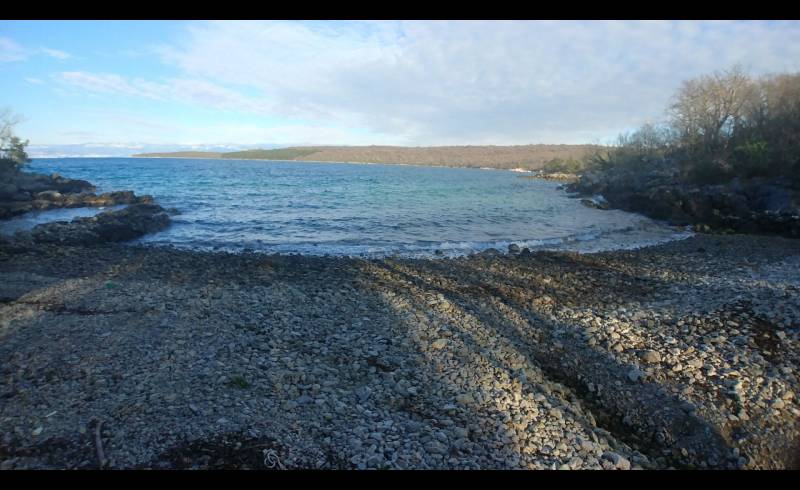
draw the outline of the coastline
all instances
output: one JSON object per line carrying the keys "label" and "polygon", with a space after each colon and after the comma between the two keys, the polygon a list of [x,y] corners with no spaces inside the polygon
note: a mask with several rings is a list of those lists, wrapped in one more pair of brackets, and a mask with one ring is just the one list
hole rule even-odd
{"label": "coastline", "polygon": [[255,161],[285,163],[302,163],[325,164],[341,164],[364,165],[406,166],[432,168],[453,168],[464,169],[487,170],[510,171],[516,171],[516,169],[512,169],[489,167],[458,166],[442,165],[436,165],[417,163],[399,163],[377,162],[336,161],[293,160],[278,160],[250,158],[235,159],[231,158],[208,158],[186,157],[150,157],[133,156],[129,157],[108,157],[111,158],[126,158],[149,159],[175,159],[227,161]]}
{"label": "coastline", "polygon": [[42,245],[20,251],[0,247],[0,350],[3,379],[0,410],[0,463],[5,468],[98,467],[93,436],[97,425],[109,468],[182,467],[185,456],[195,467],[217,467],[202,452],[223,455],[224,467],[263,466],[261,449],[232,454],[237,441],[267,446],[286,468],[661,468],[676,467],[785,468],[798,464],[798,354],[800,241],[773,237],[699,235],[680,241],[636,250],[585,254],[543,252],[521,255],[480,255],[456,259],[374,259],[195,252],[112,244],[90,247]]}

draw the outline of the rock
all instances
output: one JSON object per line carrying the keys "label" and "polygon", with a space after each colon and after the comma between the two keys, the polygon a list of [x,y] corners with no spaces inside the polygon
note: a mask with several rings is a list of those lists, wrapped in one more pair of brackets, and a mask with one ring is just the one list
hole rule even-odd
{"label": "rock", "polygon": [[456,402],[457,402],[461,404],[468,405],[474,404],[475,401],[472,395],[467,393],[462,393],[464,394],[458,394],[455,398]]}
{"label": "rock", "polygon": [[438,339],[432,343],[431,344],[431,348],[438,350],[442,349],[446,347],[448,342],[447,339],[441,338],[439,339]]}
{"label": "rock", "polygon": [[625,470],[630,470],[631,466],[629,461],[624,457],[615,452],[607,451],[602,454],[602,458],[609,461],[613,464],[616,469]]}
{"label": "rock", "polygon": [[628,371],[627,376],[630,381],[635,383],[645,378],[646,375],[640,370],[636,368],[632,368],[632,369]]}
{"label": "rock", "polygon": [[446,454],[446,447],[441,443],[437,441],[433,440],[427,443],[426,443],[424,447],[427,452],[433,454]]}
{"label": "rock", "polygon": [[45,191],[34,194],[34,198],[37,199],[51,201],[58,201],[64,197],[60,192],[52,190],[48,190],[50,191]]}
{"label": "rock", "polygon": [[493,257],[501,255],[499,251],[497,249],[493,248],[489,248],[479,253],[478,255],[485,257]]}
{"label": "rock", "polygon": [[19,192],[19,188],[13,183],[0,183],[0,200],[10,200],[16,196]]}
{"label": "rock", "polygon": [[606,210],[611,209],[608,203],[601,196],[597,196],[591,199],[585,198],[580,201],[584,206],[597,209]]}
{"label": "rock", "polygon": [[76,245],[87,245],[108,242],[114,242],[130,240],[151,233],[162,230],[168,226],[171,221],[168,215],[160,206],[153,204],[135,204],[118,211],[101,213],[93,217],[85,218],[77,218],[68,223],[60,222],[55,222],[38,225],[31,231],[31,236],[34,241],[40,243],[56,243]]}
{"label": "rock", "polygon": [[640,357],[644,362],[653,364],[654,363],[658,363],[662,361],[661,355],[658,351],[652,350],[647,350],[642,353]]}
{"label": "rock", "polygon": [[[623,210],[641,213],[651,218],[669,221],[673,224],[682,226],[692,224],[695,232],[704,233],[719,231],[770,234],[777,234],[789,237],[800,237],[800,208],[800,190],[788,183],[777,178],[772,179],[754,178],[744,181],[734,180],[724,184],[707,184],[693,183],[682,178],[678,165],[667,165],[655,161],[628,168],[623,165],[590,171],[583,174],[578,182],[566,186],[566,190],[584,196],[601,194],[609,198],[609,205]],[[597,207],[597,200],[584,198],[581,202],[586,206]]]}
{"label": "rock", "polygon": [[513,243],[508,246],[508,252],[511,254],[518,254],[520,253],[520,249],[519,245]]}

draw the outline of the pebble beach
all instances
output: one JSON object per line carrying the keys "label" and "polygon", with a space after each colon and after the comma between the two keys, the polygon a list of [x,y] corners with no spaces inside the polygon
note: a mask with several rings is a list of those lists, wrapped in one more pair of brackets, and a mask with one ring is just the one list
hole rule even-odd
{"label": "pebble beach", "polygon": [[39,245],[20,247],[0,243],[0,466],[4,469],[80,468],[423,469],[524,469],[797,468],[800,463],[800,372],[800,241],[764,236],[702,235],[642,249],[583,254],[564,252],[483,253],[455,259],[368,259],[187,251],[109,243],[95,246]]}

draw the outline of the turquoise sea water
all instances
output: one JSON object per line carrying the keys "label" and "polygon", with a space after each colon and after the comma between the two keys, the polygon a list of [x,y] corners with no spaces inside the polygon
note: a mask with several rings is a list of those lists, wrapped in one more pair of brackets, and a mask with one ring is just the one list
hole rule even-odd
{"label": "turquoise sea water", "polygon": [[[418,166],[228,160],[112,158],[73,158],[65,159],[34,159],[29,170],[88,180],[98,186],[98,192],[131,189],[139,195],[150,194],[165,208],[177,208],[181,213],[172,217],[174,224],[167,230],[139,240],[146,244],[163,244],[188,248],[238,250],[250,249],[265,252],[381,256],[385,255],[430,256],[438,249],[445,256],[461,255],[493,247],[505,251],[510,242],[534,248],[569,249],[584,251],[633,247],[685,237],[686,233],[634,214],[587,208],[557,188],[557,183],[519,177],[525,174],[499,170],[422,167]],[[54,219],[67,219],[81,211],[67,210],[27,216],[7,226],[17,226]]]}

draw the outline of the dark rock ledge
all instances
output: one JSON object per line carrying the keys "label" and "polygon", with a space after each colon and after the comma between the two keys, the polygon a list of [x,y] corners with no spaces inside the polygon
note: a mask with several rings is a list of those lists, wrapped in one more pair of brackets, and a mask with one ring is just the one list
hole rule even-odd
{"label": "dark rock ledge", "polygon": [[794,238],[800,237],[800,189],[784,182],[764,179],[734,180],[726,184],[710,185],[695,185],[683,182],[667,171],[613,169],[606,172],[594,171],[583,174],[578,182],[569,184],[564,188],[569,192],[576,193],[578,197],[603,196],[606,201],[602,204],[593,199],[581,199],[585,205],[604,209],[613,208],[643,214],[654,219],[665,220],[675,225],[692,225],[695,231],[706,232],[771,234]]}
{"label": "dark rock ledge", "polygon": [[84,180],[68,179],[55,174],[49,176],[42,174],[18,172],[0,175],[0,219],[6,219],[29,212],[61,208],[92,207],[103,207],[123,204],[152,203],[153,199],[149,196],[137,196],[131,191],[121,191],[105,193],[98,195],[92,192],[96,189],[92,184]]}
{"label": "dark rock ledge", "polygon": [[92,217],[74,219],[70,222],[52,222],[39,225],[28,232],[19,232],[12,238],[0,238],[22,248],[37,243],[56,243],[72,245],[88,245],[97,243],[126,241],[165,229],[171,222],[169,215],[162,207],[156,204],[151,196],[137,196],[131,191],[117,191],[97,195],[91,191],[96,188],[88,181],[64,178],[56,174],[49,175],[23,172],[13,172],[0,175],[0,219],[6,219],[29,212],[60,208],[97,207],[128,205],[125,209],[104,212]]}
{"label": "dark rock ledge", "polygon": [[156,204],[133,204],[121,210],[105,212],[92,217],[74,219],[70,222],[54,222],[38,225],[30,232],[21,234],[20,239],[37,243],[57,243],[69,245],[89,245],[97,243],[126,241],[162,230],[168,227],[171,221],[167,212],[160,206]]}

